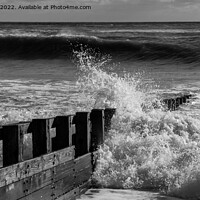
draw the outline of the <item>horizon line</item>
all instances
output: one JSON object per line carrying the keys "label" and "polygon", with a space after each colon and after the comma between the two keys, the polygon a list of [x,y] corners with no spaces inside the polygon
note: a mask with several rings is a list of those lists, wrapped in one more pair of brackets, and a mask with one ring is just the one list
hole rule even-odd
{"label": "horizon line", "polygon": [[0,23],[200,23],[200,21],[126,21],[128,22],[123,21],[119,22],[121,21],[117,22],[117,21],[104,22],[106,21],[92,22],[83,21],[81,22],[82,21],[72,22],[68,22],[60,21],[62,22],[56,21],[40,21],[42,22],[35,21],[31,22],[27,21],[0,21]]}

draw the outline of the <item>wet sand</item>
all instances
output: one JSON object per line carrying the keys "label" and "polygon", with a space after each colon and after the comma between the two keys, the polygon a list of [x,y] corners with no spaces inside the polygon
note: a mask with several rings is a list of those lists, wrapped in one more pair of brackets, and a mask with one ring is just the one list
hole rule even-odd
{"label": "wet sand", "polygon": [[181,200],[178,198],[165,196],[160,194],[156,192],[141,191],[131,190],[105,189],[90,189],[85,194],[81,195],[78,199],[81,200],[87,200],[91,199],[98,200]]}

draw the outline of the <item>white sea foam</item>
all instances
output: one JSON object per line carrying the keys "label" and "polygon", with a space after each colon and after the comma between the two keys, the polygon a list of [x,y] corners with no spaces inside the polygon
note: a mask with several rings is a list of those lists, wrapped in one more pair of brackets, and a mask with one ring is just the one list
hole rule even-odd
{"label": "white sea foam", "polygon": [[[78,83],[85,96],[89,103],[93,102],[99,108],[104,108],[108,106],[116,107],[117,111],[112,120],[112,128],[106,137],[105,145],[100,148],[99,152],[100,156],[98,162],[96,171],[93,177],[93,181],[100,187],[125,188],[157,189],[168,194],[185,198],[190,198],[200,196],[198,183],[200,179],[200,120],[190,116],[185,112],[176,111],[176,112],[163,111],[161,105],[159,109],[155,109],[150,106],[149,98],[149,94],[138,90],[137,88],[138,82],[136,82],[134,76],[126,75],[122,78],[116,74],[108,73],[102,68],[102,63],[106,63],[104,59],[96,59],[87,52],[76,52],[80,65],[81,75]],[[145,105],[149,109],[143,109]]]}

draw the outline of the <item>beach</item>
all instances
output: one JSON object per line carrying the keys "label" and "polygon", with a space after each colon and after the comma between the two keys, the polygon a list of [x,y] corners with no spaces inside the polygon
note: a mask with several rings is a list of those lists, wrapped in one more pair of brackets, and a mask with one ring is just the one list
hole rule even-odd
{"label": "beach", "polygon": [[[200,148],[200,70],[199,66],[200,62],[200,23],[177,23],[42,23],[0,23],[0,125],[22,121],[28,121],[34,118],[41,118],[72,114],[78,111],[89,111],[93,109],[116,108],[116,113],[113,118],[111,129],[105,137],[105,144],[100,147],[96,171],[93,176],[93,185],[107,188],[129,189],[123,193],[129,200],[133,195],[140,196],[140,192],[133,192],[132,189],[146,189],[159,191],[170,196],[178,196],[184,198],[199,198]],[[178,110],[171,112],[165,110],[160,102],[165,98],[170,98],[190,93],[193,97],[185,104],[181,105]],[[91,195],[96,199],[100,198],[99,194],[111,196],[116,194],[120,198],[122,190],[115,191],[104,189],[96,193],[92,189],[83,199]],[[141,193],[146,198],[158,199],[167,197],[157,197],[158,193]]]}

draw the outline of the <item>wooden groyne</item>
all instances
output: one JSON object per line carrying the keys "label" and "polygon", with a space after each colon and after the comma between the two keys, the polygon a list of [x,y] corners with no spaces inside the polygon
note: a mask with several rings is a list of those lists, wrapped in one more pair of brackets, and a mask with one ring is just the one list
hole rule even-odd
{"label": "wooden groyne", "polygon": [[192,95],[190,94],[186,94],[184,95],[179,96],[177,97],[164,99],[160,102],[165,106],[167,110],[174,111],[178,109],[180,105],[187,103],[190,98],[192,98]]}
{"label": "wooden groyne", "polygon": [[[5,125],[0,128],[0,195],[0,199],[5,200],[33,200],[37,199],[52,200],[67,200],[74,199],[87,190],[90,186],[91,177],[95,169],[96,160],[98,156],[97,151],[100,145],[104,144],[104,137],[106,132],[108,132],[111,126],[111,120],[116,110],[117,109],[107,108],[105,109],[94,109],[90,112],[78,112],[74,115],[60,116],[42,119],[34,119],[31,121]],[[180,105],[188,102],[192,95],[184,95],[179,97],[161,100],[167,109],[173,111],[177,109]]]}
{"label": "wooden groyne", "polygon": [[99,145],[103,144],[105,131],[108,131],[111,124],[110,121],[116,109],[94,109],[90,112],[78,112],[74,115],[60,116],[42,119],[34,119],[29,122],[22,122],[14,124],[5,125],[0,128],[0,139],[2,143],[2,162],[3,166],[0,169],[0,199],[5,200],[35,200],[37,199],[52,200],[56,199],[61,200],[67,200],[74,199],[86,190],[90,185],[90,179],[95,167],[95,162],[97,158],[97,150]]}

